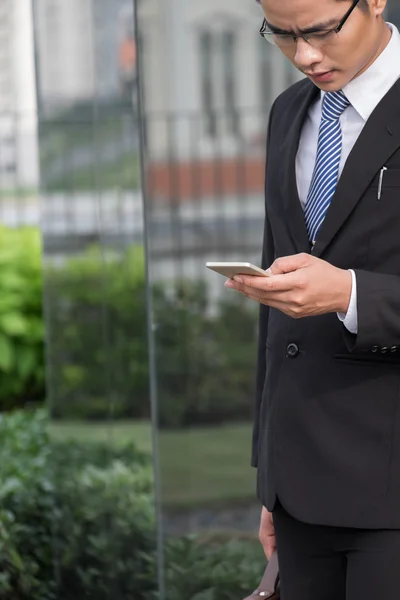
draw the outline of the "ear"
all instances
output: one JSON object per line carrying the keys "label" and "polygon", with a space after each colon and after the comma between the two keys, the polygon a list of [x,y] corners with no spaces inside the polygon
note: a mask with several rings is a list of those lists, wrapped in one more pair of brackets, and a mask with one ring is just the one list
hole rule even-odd
{"label": "ear", "polygon": [[368,0],[368,3],[370,8],[370,12],[371,12],[373,16],[382,16],[387,4],[387,0]]}

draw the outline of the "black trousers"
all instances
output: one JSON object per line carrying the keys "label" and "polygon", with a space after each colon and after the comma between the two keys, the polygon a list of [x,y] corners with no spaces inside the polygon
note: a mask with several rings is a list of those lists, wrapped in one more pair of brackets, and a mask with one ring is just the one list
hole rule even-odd
{"label": "black trousers", "polygon": [[273,513],[281,582],[281,600],[400,600],[400,529],[376,530],[306,524],[295,519],[278,503]]}

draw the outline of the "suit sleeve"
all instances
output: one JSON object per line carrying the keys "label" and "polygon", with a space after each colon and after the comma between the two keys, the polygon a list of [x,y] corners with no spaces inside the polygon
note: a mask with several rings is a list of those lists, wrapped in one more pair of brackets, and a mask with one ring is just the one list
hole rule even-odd
{"label": "suit sleeve", "polygon": [[[269,311],[269,307],[264,305],[260,305],[259,314],[257,366],[254,411],[254,419],[252,441],[252,447],[251,466],[257,467],[258,463],[258,441],[260,426],[259,416],[266,372],[266,344],[268,325]],[[263,241],[263,248],[261,262],[261,268],[266,269],[272,264],[275,255],[273,237],[266,211],[265,218]],[[266,178],[268,175],[268,152],[270,143],[271,123],[274,104],[271,109],[268,126],[267,143],[267,151]]]}
{"label": "suit sleeve", "polygon": [[346,343],[350,352],[364,352],[379,351],[383,349],[393,349],[400,350],[400,276],[358,270],[355,270],[357,285],[357,300],[358,330],[357,334],[352,334],[346,330],[344,332]]}

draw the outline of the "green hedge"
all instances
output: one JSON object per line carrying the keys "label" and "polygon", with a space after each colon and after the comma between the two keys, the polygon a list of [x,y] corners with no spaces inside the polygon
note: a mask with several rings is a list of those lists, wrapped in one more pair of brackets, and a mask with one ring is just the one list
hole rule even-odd
{"label": "green hedge", "polygon": [[165,576],[166,600],[241,600],[254,590],[259,582],[266,566],[266,560],[258,540],[235,538],[232,532],[231,537],[215,536],[214,539],[202,540],[193,536],[186,536],[179,539],[169,539],[165,545],[166,578]]}
{"label": "green hedge", "polygon": [[[156,541],[151,464],[148,458],[131,446],[116,450],[101,444],[61,444],[50,441],[46,431],[46,416],[43,412],[35,415],[15,413],[0,419],[0,481],[0,597],[4,600],[82,600],[89,598],[100,600],[133,598],[139,600],[157,599],[156,555],[155,546]],[[258,581],[265,565],[259,544],[249,541],[202,540],[186,537],[166,540],[165,553],[167,600],[229,600],[243,597]]]}
{"label": "green hedge", "polygon": [[[60,267],[46,268],[45,285],[48,375],[48,393],[53,417],[77,419],[144,418],[149,417],[149,367],[147,341],[146,292],[143,247],[132,246],[119,255],[94,246],[82,255],[70,259]],[[156,283],[152,288],[160,423],[165,428],[251,417],[255,353],[256,306],[227,290],[220,301],[212,305],[205,282],[187,279],[169,284]],[[45,398],[44,376],[41,266],[39,234],[33,230],[26,229],[14,231],[4,230],[0,247],[0,281],[3,293],[0,303],[0,409],[19,407],[28,401]]]}
{"label": "green hedge", "polygon": [[[121,259],[111,257],[107,260],[102,259],[97,248],[93,248],[85,256],[70,260],[64,268],[47,273],[47,284],[52,293],[50,298],[50,347],[51,369],[56,385],[51,396],[53,417],[101,419],[112,413],[113,417],[144,418],[149,417],[149,370],[147,340],[145,272],[142,248],[131,247]],[[211,307],[207,286],[201,281],[183,280],[168,284],[157,284],[152,287],[160,425],[172,427],[203,423],[217,423],[227,419],[248,418],[251,414],[254,373],[256,308],[242,297],[227,292],[223,300]]]}
{"label": "green hedge", "polygon": [[42,276],[40,235],[38,231],[32,228],[10,229],[0,226],[0,405],[0,411],[11,408],[17,404],[21,406],[28,402],[42,400],[44,396],[44,347],[43,342],[44,332],[42,314]]}
{"label": "green hedge", "polygon": [[240,295],[229,293],[212,308],[205,282],[182,281],[175,284],[173,291],[168,294],[163,288],[154,291],[154,309],[157,326],[156,333],[156,346],[159,417],[162,426],[184,426],[194,424],[215,424],[228,420],[251,418],[255,362],[256,308]]}
{"label": "green hedge", "polygon": [[152,503],[152,471],[149,459],[130,446],[117,450],[100,445],[61,443],[50,443],[46,430],[46,416],[15,413],[0,420],[0,482],[0,597],[4,600],[31,600],[60,599],[59,588],[63,590],[62,599],[94,597],[105,600],[118,585],[123,598],[138,589],[143,599],[147,591],[154,590],[154,575],[152,555],[154,551],[154,521]]}
{"label": "green hedge", "polygon": [[149,411],[149,377],[147,343],[146,298],[144,257],[142,247],[131,246],[121,258],[112,255],[106,258],[99,247],[93,246],[84,255],[69,259],[63,267],[49,269],[46,273],[46,293],[49,334],[48,355],[50,376],[49,393],[53,417],[103,419],[111,415],[115,418],[125,417],[138,418],[148,417]]}

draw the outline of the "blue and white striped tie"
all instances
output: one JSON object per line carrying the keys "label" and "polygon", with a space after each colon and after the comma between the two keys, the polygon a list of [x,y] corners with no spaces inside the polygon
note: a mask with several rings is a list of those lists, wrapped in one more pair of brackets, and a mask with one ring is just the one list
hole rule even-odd
{"label": "blue and white striped tie", "polygon": [[313,245],[335,191],[338,179],[338,174],[342,148],[342,135],[339,118],[350,103],[344,94],[342,90],[325,93],[322,109],[322,116],[319,131],[316,161],[305,207],[305,218],[309,239]]}

